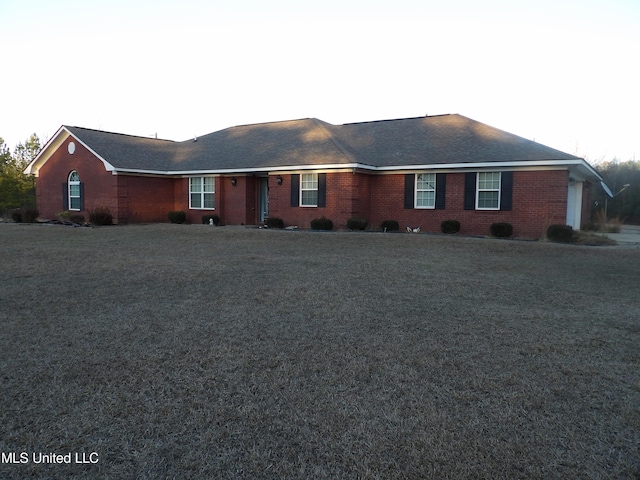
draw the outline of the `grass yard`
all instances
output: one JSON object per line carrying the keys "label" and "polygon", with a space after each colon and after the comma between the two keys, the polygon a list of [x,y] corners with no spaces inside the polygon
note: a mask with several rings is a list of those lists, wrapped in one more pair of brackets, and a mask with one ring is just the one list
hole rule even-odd
{"label": "grass yard", "polygon": [[[0,361],[2,381],[0,389],[0,478],[340,478],[444,478],[637,479],[640,475],[640,251],[634,248],[592,247],[432,235],[292,232],[228,227],[161,225],[93,228],[0,224]],[[34,463],[32,454],[93,454],[97,464]],[[10,454],[29,456],[26,463],[9,464]]]}

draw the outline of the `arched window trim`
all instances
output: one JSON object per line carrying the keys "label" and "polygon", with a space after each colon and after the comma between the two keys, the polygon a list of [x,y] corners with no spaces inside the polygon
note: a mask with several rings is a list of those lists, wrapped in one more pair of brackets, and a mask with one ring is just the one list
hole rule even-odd
{"label": "arched window trim", "polygon": [[68,199],[68,206],[69,210],[74,211],[78,211],[82,210],[82,187],[79,174],[76,170],[70,172],[68,179],[68,187],[67,191]]}

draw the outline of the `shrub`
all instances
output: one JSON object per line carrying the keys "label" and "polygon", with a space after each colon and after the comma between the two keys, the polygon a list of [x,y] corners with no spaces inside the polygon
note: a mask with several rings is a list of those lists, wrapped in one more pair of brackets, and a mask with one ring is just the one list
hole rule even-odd
{"label": "shrub", "polygon": [[80,214],[72,214],[71,216],[70,214],[69,220],[74,223],[81,224],[85,223],[85,219],[84,215]]}
{"label": "shrub", "polygon": [[504,222],[499,223],[493,223],[490,227],[490,232],[492,236],[499,238],[503,238],[510,237],[513,232],[513,228],[511,224]]}
{"label": "shrub", "polygon": [[11,217],[14,222],[18,223],[22,223],[23,218],[21,209],[13,209],[11,212]]}
{"label": "shrub", "polygon": [[180,224],[184,223],[186,220],[186,213],[183,211],[171,211],[168,213],[168,217],[171,223]]}
{"label": "shrub", "polygon": [[94,209],[89,211],[89,221],[91,224],[100,226],[105,225],[111,225],[113,222],[113,218],[110,211],[107,207],[97,207]]}
{"label": "shrub", "polygon": [[317,218],[311,221],[311,229],[316,230],[332,230],[333,228],[333,222],[329,219],[328,219],[324,216],[320,218]]}
{"label": "shrub", "polygon": [[460,222],[456,220],[446,220],[441,223],[441,232],[445,234],[454,234],[459,232],[460,230]]}
{"label": "shrub", "polygon": [[270,228],[284,229],[284,224],[283,220],[277,217],[270,217],[265,220],[265,225]]}
{"label": "shrub", "polygon": [[[208,214],[202,216],[202,223],[205,224],[210,224],[210,220],[213,220],[213,224],[217,226],[220,222],[220,217],[216,214]],[[173,222],[176,223],[183,223],[181,222]]]}
{"label": "shrub", "polygon": [[363,218],[352,218],[347,220],[347,228],[351,230],[365,230],[368,224],[367,220]]}
{"label": "shrub", "polygon": [[559,224],[555,224],[551,225],[547,228],[547,239],[553,242],[570,243],[573,241],[573,230],[571,226]]}
{"label": "shrub", "polygon": [[386,220],[381,223],[381,228],[383,232],[398,231],[399,231],[399,224],[397,221],[393,220]]}

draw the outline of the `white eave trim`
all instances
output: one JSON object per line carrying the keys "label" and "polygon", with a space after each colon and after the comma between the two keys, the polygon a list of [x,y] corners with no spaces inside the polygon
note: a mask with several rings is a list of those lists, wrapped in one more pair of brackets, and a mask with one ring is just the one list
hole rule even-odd
{"label": "white eave trim", "polygon": [[66,127],[62,126],[58,130],[45,145],[34,159],[29,164],[23,172],[28,175],[33,175],[38,177],[40,168],[48,161],[50,157],[60,145],[66,141],[68,137],[72,137],[77,142],[82,145],[103,163],[106,171],[114,171],[115,167],[98,154],[70,131]]}

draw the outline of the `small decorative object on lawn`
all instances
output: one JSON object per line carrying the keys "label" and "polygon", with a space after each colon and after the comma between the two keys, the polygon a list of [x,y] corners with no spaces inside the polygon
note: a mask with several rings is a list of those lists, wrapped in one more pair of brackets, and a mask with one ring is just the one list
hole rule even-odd
{"label": "small decorative object on lawn", "polygon": [[202,223],[204,224],[215,225],[219,225],[220,221],[220,217],[216,214],[208,214],[202,216]]}
{"label": "small decorative object on lawn", "polygon": [[421,229],[421,227],[419,226],[413,228],[408,226],[406,227],[407,233],[420,233]]}

